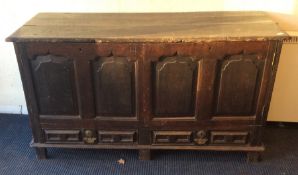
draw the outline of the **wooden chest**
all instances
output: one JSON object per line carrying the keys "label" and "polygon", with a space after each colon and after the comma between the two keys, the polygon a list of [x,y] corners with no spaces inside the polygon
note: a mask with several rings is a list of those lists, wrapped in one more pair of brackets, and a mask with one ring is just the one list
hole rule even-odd
{"label": "wooden chest", "polygon": [[286,38],[287,34],[279,30],[278,26],[263,12],[206,12],[198,13],[91,14],[65,13],[40,13],[6,39],[14,43],[28,108],[33,136],[31,146],[36,148],[38,158],[46,158],[46,147],[69,148],[124,149],[138,149],[140,159],[150,159],[150,150],[159,149],[192,150],[247,151],[249,160],[257,160],[264,149],[262,142],[262,128],[266,120],[268,110],[280,53],[282,39]]}

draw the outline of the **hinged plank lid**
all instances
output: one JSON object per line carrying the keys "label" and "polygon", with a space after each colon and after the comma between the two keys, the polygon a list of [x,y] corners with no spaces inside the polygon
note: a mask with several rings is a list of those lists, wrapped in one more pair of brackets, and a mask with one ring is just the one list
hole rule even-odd
{"label": "hinged plank lid", "polygon": [[38,42],[42,41],[47,42],[111,42],[115,41],[120,42],[188,42],[234,40],[239,41],[262,40],[281,40],[288,36],[284,31],[280,30],[276,23],[264,12],[192,12],[188,13],[42,13],[38,14],[5,40],[15,42]]}

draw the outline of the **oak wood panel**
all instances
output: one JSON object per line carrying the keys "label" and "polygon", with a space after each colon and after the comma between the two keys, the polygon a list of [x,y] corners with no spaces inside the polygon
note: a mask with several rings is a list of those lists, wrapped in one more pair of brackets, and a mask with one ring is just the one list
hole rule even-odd
{"label": "oak wood panel", "polygon": [[258,60],[256,56],[252,55],[234,55],[222,61],[221,67],[219,72],[218,85],[218,89],[216,103],[216,108],[215,115],[253,115],[255,112],[255,102],[258,95],[260,81],[262,76],[263,62]]}
{"label": "oak wood panel", "polygon": [[107,57],[99,58],[93,62],[94,89],[95,93],[96,109],[96,114],[99,116],[134,116],[135,112],[135,78],[134,63],[129,62],[126,58],[118,57],[112,57]]}
{"label": "oak wood panel", "polygon": [[47,55],[43,56],[38,56],[31,61],[31,69],[33,76],[34,85],[38,99],[39,113],[42,114],[78,115],[78,112],[75,80],[74,75],[74,61],[68,58],[51,55]]}
{"label": "oak wood panel", "polygon": [[182,116],[184,115],[189,116],[194,115],[194,101],[195,93],[194,89],[196,84],[196,65],[191,58],[185,57],[175,57],[168,57],[164,58],[158,62],[154,65],[154,69],[155,79],[152,80],[154,85],[154,93],[155,91],[154,100],[155,98],[154,105],[155,115],[160,117],[164,116]]}

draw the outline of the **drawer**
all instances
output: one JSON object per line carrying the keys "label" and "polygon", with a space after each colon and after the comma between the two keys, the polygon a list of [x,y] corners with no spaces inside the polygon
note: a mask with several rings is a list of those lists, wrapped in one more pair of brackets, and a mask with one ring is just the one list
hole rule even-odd
{"label": "drawer", "polygon": [[237,144],[241,145],[242,144],[246,144],[248,140],[249,132],[243,131],[212,131],[210,137],[210,143],[213,144]]}
{"label": "drawer", "polygon": [[44,130],[46,141],[46,142],[51,143],[68,143],[81,142],[81,131],[79,130]]}
{"label": "drawer", "polygon": [[164,144],[168,145],[169,144],[192,144],[192,131],[153,131],[153,142],[151,143],[156,144],[162,145]]}
{"label": "drawer", "polygon": [[137,132],[135,131],[98,131],[98,143],[123,143],[123,144],[127,143],[131,143],[131,144],[136,142]]}

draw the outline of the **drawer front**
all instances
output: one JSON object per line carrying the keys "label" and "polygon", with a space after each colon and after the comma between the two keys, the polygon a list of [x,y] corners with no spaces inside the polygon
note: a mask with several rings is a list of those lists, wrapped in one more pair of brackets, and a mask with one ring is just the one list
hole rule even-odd
{"label": "drawer front", "polygon": [[79,130],[44,130],[45,134],[46,142],[51,143],[72,143],[81,142],[81,131]]}
{"label": "drawer front", "polygon": [[196,146],[205,145],[244,145],[249,143],[249,131],[211,131],[199,130],[197,131],[152,131],[152,144],[155,145],[198,145]]}
{"label": "drawer front", "polygon": [[46,143],[74,143],[95,144],[132,144],[137,142],[137,132],[136,130],[124,131],[113,131],[97,130],[99,131],[86,129],[84,130],[57,130],[45,129],[44,132],[45,133]]}
{"label": "drawer front", "polygon": [[210,139],[210,143],[213,144],[235,144],[239,145],[243,144],[247,144],[249,133],[247,132],[240,132],[218,131],[212,131],[211,134]]}
{"label": "drawer front", "polygon": [[192,144],[192,132],[190,131],[153,131],[153,144]]}
{"label": "drawer front", "polygon": [[137,134],[137,132],[135,131],[98,131],[98,143],[116,143],[131,144],[136,142]]}

